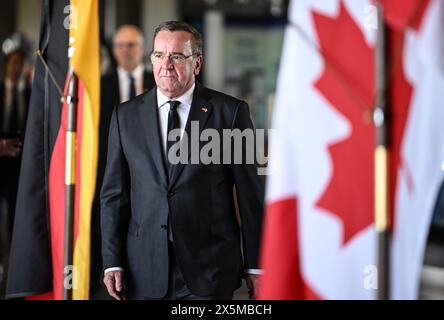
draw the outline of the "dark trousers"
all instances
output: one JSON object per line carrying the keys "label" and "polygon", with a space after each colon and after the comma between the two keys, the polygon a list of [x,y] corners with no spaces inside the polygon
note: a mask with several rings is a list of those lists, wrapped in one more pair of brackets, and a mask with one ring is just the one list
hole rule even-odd
{"label": "dark trousers", "polygon": [[170,260],[169,269],[169,280],[168,291],[164,299],[171,300],[210,300],[212,297],[204,297],[198,296],[193,294],[186,285],[181,271],[176,258],[173,242],[169,241],[169,262]]}
{"label": "dark trousers", "polygon": [[198,296],[192,293],[186,284],[176,258],[173,242],[169,241],[169,258],[170,262],[169,275],[169,281],[167,294],[161,300],[231,300],[233,296],[233,291],[228,291],[224,293],[220,294],[216,296]]}

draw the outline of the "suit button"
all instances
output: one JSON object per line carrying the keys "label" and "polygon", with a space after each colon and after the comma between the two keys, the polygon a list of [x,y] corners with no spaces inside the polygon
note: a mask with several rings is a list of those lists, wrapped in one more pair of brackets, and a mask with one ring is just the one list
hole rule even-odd
{"label": "suit button", "polygon": [[167,225],[166,224],[162,224],[161,227],[163,229],[167,229]]}
{"label": "suit button", "polygon": [[174,194],[174,192],[170,191],[169,191],[167,195],[168,198],[171,198]]}

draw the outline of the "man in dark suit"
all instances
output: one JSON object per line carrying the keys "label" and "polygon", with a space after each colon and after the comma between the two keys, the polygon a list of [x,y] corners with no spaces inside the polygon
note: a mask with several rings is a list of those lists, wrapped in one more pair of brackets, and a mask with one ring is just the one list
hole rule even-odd
{"label": "man in dark suit", "polygon": [[113,109],[119,104],[129,100],[153,88],[155,85],[153,74],[146,69],[143,63],[146,51],[144,38],[139,28],[133,25],[123,25],[117,31],[113,40],[113,55],[117,64],[116,68],[101,78],[101,103],[99,137],[99,151],[96,192],[93,205],[92,224],[91,259],[91,288],[93,298],[95,292],[101,288],[100,281],[102,277],[101,270],[102,265],[100,247],[100,191],[106,163],[106,159],[108,140],[109,125]]}
{"label": "man in dark suit", "polygon": [[[230,163],[175,163],[171,145],[173,141],[172,129],[184,129],[181,140],[176,145],[187,144],[191,153],[202,150],[200,144],[184,138],[185,133],[189,138],[193,121],[197,121],[200,131],[211,128],[220,133],[225,129],[253,129],[247,103],[201,86],[195,80],[203,63],[201,35],[191,26],[183,22],[171,21],[160,24],[154,33],[154,46],[151,58],[157,88],[117,107],[112,116],[110,128],[107,164],[101,195],[102,243],[103,262],[105,271],[104,282],[110,295],[117,299],[129,298],[146,299],[232,299],[233,291],[240,286],[243,273],[253,296],[255,292],[258,273],[258,257],[263,205],[263,187],[257,173],[257,163],[246,164],[244,155],[251,145],[242,145],[240,149],[222,150],[234,156],[238,153],[242,153],[244,161],[238,164]],[[241,229],[236,218],[233,190],[236,186],[241,222]]]}

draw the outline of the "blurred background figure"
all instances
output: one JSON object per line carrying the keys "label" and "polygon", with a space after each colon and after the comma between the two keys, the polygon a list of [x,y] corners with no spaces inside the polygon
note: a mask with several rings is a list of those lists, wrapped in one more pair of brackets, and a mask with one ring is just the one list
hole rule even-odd
{"label": "blurred background figure", "polygon": [[139,28],[133,25],[123,25],[117,31],[114,37],[113,44],[113,56],[116,61],[117,67],[102,78],[102,104],[106,107],[113,107],[118,104],[126,101],[150,89],[155,86],[153,75],[145,69],[143,60],[146,55],[146,50],[144,38]]}
{"label": "blurred background figure", "polygon": [[30,92],[32,73],[27,61],[27,46],[25,38],[18,34],[14,34],[3,42],[2,48],[4,56],[4,62],[3,71],[4,77],[0,82],[0,202],[0,297],[4,296],[7,272],[7,268],[10,246],[10,242],[13,223],[16,197],[20,167],[22,146],[24,136]]}
{"label": "blurred background figure", "polygon": [[134,25],[125,24],[118,28],[113,39],[112,53],[117,66],[101,78],[101,107],[99,147],[99,155],[97,176],[96,195],[94,201],[92,215],[91,268],[91,288],[93,293],[95,291],[94,287],[99,289],[102,276],[100,248],[101,241],[100,232],[100,218],[99,195],[102,183],[106,160],[109,124],[113,109],[120,103],[127,101],[144,92],[149,90],[155,86],[153,74],[147,70],[144,63],[144,59],[147,51],[143,35],[139,28]]}

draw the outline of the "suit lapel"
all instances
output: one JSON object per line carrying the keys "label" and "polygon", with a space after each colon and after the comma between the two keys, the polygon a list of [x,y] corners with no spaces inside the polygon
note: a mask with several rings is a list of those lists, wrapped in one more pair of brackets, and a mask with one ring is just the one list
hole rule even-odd
{"label": "suit lapel", "polygon": [[153,80],[153,75],[145,70],[143,76],[143,92],[144,92],[151,90],[154,86],[155,88],[154,78]]}
{"label": "suit lapel", "polygon": [[160,141],[160,132],[158,123],[156,90],[154,88],[144,96],[140,103],[139,109],[139,120],[144,132],[145,141],[150,152],[149,153],[152,158],[164,184],[167,185],[167,174],[165,164],[163,157],[163,150]]}
{"label": "suit lapel", "polygon": [[120,87],[119,82],[117,69],[115,69],[113,73],[111,82],[111,87],[109,88],[113,88],[112,93],[110,93],[114,96],[113,101],[115,102],[115,106],[116,105],[120,104],[121,99],[120,94]]}
{"label": "suit lapel", "polygon": [[[205,89],[203,88],[196,82],[196,86],[194,91],[192,103],[186,125],[185,130],[185,134],[187,134],[188,140],[188,164],[191,160],[191,154],[194,152],[199,152],[198,147],[199,149],[199,139],[200,135],[206,124],[212,112],[212,105],[208,100],[205,94]],[[174,185],[181,173],[184,168],[184,164],[179,162],[174,168],[170,183],[170,188]],[[191,141],[191,122],[196,120],[199,125],[199,133],[197,141]]]}

